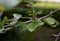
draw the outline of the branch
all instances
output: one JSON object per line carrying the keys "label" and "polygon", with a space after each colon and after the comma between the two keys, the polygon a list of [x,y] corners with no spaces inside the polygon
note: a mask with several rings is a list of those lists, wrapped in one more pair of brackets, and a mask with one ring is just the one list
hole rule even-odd
{"label": "branch", "polygon": [[[55,10],[50,12],[49,14],[39,18],[36,19],[39,20],[46,18],[50,16],[56,12],[60,10],[60,8],[59,8]],[[24,22],[27,23],[34,21],[32,20],[30,20],[28,21]]]}
{"label": "branch", "polygon": [[23,19],[27,19],[25,18],[32,20],[32,18],[30,17],[20,17]]}
{"label": "branch", "polygon": [[32,20],[26,21],[23,23],[29,23],[33,21],[33,18]]}
{"label": "branch", "polygon": [[60,31],[57,35],[53,34],[52,35],[56,37],[55,41],[58,41],[60,35]]}
{"label": "branch", "polygon": [[59,8],[55,10],[50,12],[48,15],[41,17],[38,19],[43,19],[48,17],[55,13],[56,12],[60,10],[60,8]]}

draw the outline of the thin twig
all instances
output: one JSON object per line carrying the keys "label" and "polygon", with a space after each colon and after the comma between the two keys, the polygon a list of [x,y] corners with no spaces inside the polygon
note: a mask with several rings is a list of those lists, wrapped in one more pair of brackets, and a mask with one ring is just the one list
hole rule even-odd
{"label": "thin twig", "polygon": [[32,20],[32,18],[30,17],[20,17],[23,19],[27,19],[25,18]]}
{"label": "thin twig", "polygon": [[55,13],[56,12],[60,10],[60,8],[59,8],[55,10],[50,12],[48,15],[41,17],[38,19],[43,19],[48,17]]}
{"label": "thin twig", "polygon": [[30,20],[28,21],[23,22],[25,23],[29,23],[33,21],[34,20]]}
{"label": "thin twig", "polygon": [[57,35],[53,34],[52,35],[56,37],[55,41],[58,41],[60,35],[60,31]]}
{"label": "thin twig", "polygon": [[[53,11],[52,10],[49,14],[39,18],[36,19],[39,20],[46,18],[50,16],[56,12],[60,10],[60,8],[58,9],[57,9]],[[24,22],[27,23],[34,21],[32,20],[30,20],[28,21]]]}
{"label": "thin twig", "polygon": [[3,28],[10,26],[11,26],[9,23],[7,26],[6,24]]}

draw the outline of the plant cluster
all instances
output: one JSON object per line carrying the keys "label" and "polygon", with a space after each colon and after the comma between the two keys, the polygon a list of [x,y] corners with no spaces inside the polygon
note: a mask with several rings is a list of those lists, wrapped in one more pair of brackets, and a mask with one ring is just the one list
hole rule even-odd
{"label": "plant cluster", "polygon": [[[60,10],[59,8],[53,11],[50,11],[47,15],[41,17],[39,15],[43,14],[43,10],[39,9],[37,10],[38,9],[32,6],[33,4],[35,4],[35,1],[25,1],[20,4],[22,6],[14,9],[15,11],[13,11],[14,13],[12,14],[13,15],[13,18],[12,19],[9,19],[7,16],[4,16],[3,20],[0,18],[0,33],[5,33],[6,31],[10,30],[10,29],[17,28],[19,29],[19,31],[25,31],[27,30],[31,32],[33,32],[38,26],[42,26],[46,24],[54,28],[54,27],[57,27],[59,25],[59,22],[53,18],[51,15],[53,15],[54,13],[57,12],[58,10]],[[1,11],[0,14],[4,14]],[[19,13],[21,13],[19,14]],[[16,12],[15,12],[16,11]],[[22,19],[22,20],[21,20]]]}

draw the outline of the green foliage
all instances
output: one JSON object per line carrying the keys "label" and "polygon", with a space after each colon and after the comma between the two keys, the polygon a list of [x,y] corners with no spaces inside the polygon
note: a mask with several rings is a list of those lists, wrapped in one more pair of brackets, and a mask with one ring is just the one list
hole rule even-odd
{"label": "green foliage", "polygon": [[38,15],[43,14],[43,12],[44,11],[40,10],[35,14],[40,14]]}
{"label": "green foliage", "polygon": [[40,26],[44,25],[44,21],[43,23],[40,19],[40,21],[36,20],[32,22],[28,24],[27,24],[23,22],[20,22],[19,25],[18,29],[19,27],[21,31],[26,31],[27,30],[31,32],[32,32],[39,26]]}
{"label": "green foliage", "polygon": [[23,23],[25,22],[20,22],[19,25],[20,30],[22,31],[26,31],[27,29],[27,24]]}
{"label": "green foliage", "polygon": [[36,20],[28,24],[28,29],[31,33],[32,32],[39,26],[44,25],[44,21],[43,23],[40,19],[40,21]]}
{"label": "green foliage", "polygon": [[5,16],[1,24],[2,26],[3,28],[6,22],[7,24],[8,22],[8,18]]}
{"label": "green foliage", "polygon": [[[2,27],[2,30],[6,32],[7,30],[3,28],[5,26],[6,23],[9,23],[10,26],[13,28],[13,26],[16,27],[14,26],[15,24],[20,24],[18,26],[16,26],[17,28],[19,28],[19,30],[21,30],[21,31],[26,31],[27,30],[31,32],[35,31],[36,28],[39,26],[41,26],[44,25],[45,22],[48,25],[52,27],[57,27],[59,25],[59,22],[55,20],[54,18],[49,17],[44,19],[40,20],[39,19],[35,19],[31,22],[26,24],[25,22],[22,22],[20,21],[20,18],[23,18],[22,15],[19,14],[13,14],[14,17],[12,18],[11,22],[9,22],[10,19],[7,18],[7,17],[4,17],[3,21],[0,24],[2,24],[2,25],[0,25]],[[40,12],[39,10],[38,12]],[[34,16],[37,17],[37,16]],[[42,21],[43,20],[43,22]],[[34,15],[34,14],[33,14]],[[37,14],[36,14],[37,15]],[[28,20],[29,21],[29,20]],[[18,27],[19,26],[19,27]],[[9,27],[8,27],[9,28]],[[9,30],[10,30],[10,29]],[[1,31],[2,32],[2,31]]]}
{"label": "green foliage", "polygon": [[[45,15],[50,12],[47,10],[47,12],[45,10],[47,9],[43,10],[40,9],[40,6],[41,6],[41,8],[45,6],[44,3],[36,3],[35,5],[34,0],[33,1],[32,0],[23,0],[24,2],[27,2],[27,4],[20,4],[20,6],[14,9],[14,11],[12,11],[13,12],[12,14],[13,14],[13,16],[12,19],[9,19],[8,18],[4,16],[4,18],[2,22],[0,22],[1,25],[0,25],[0,27],[2,27],[3,28],[4,26],[7,26],[4,24],[9,23],[7,25],[10,25],[12,28],[16,26],[17,28],[19,28],[19,30],[21,30],[21,31],[26,31],[27,30],[31,32],[35,31],[35,30],[38,26],[41,26],[44,25],[45,22],[48,25],[52,27],[57,27],[59,25],[59,22],[55,20],[54,18],[49,17],[41,20],[39,20],[38,15],[39,17],[42,17],[43,15]],[[25,17],[28,17],[26,20],[30,21],[29,20],[33,20],[32,22],[29,23],[25,23],[25,21],[23,19],[25,19]],[[21,5],[26,5],[27,7],[23,7],[23,6],[21,6]],[[53,3],[48,3],[49,5]],[[48,8],[51,8],[48,6]],[[22,22],[20,21],[22,19]],[[18,25],[18,26],[15,25]],[[36,7],[38,7],[36,8]],[[19,13],[17,14],[17,13]],[[29,17],[31,17],[29,18]],[[30,19],[30,18],[32,18]],[[42,22],[42,21],[44,21]],[[18,26],[20,26],[18,27]],[[27,5],[28,5],[28,6]],[[52,5],[51,6],[52,6]],[[57,5],[58,6],[58,5]],[[45,12],[44,12],[45,11]],[[15,12],[15,13],[14,12]],[[13,13],[14,13],[14,14]],[[45,13],[46,13],[46,14]],[[23,18],[24,17],[24,18]],[[36,18],[37,18],[37,19]],[[24,21],[24,22],[23,21]],[[18,24],[19,24],[19,25]],[[9,27],[8,27],[9,28]],[[5,29],[6,30],[6,29]],[[10,30],[10,29],[9,30]]]}
{"label": "green foliage", "polygon": [[[15,33],[16,30],[17,34],[19,35],[17,37],[19,36],[20,37],[21,36],[23,38],[23,41],[35,41],[33,40],[33,37],[35,35],[35,32],[34,35],[30,34],[33,33],[36,30],[36,28],[38,28],[39,27],[40,29],[38,29],[39,31],[37,32],[38,34],[36,34],[40,36],[41,35],[43,41],[45,41],[44,39],[46,39],[49,35],[47,35],[49,33],[49,34],[52,34],[50,33],[51,32],[53,33],[54,32],[55,33],[55,31],[57,32],[60,31],[58,25],[59,26],[59,24],[60,22],[56,20],[55,18],[52,17],[52,18],[50,16],[44,19],[39,20],[40,17],[44,17],[45,15],[49,14],[50,11],[54,11],[49,9],[55,9],[60,7],[59,4],[58,5],[54,3],[49,3],[47,2],[47,3],[44,2],[44,3],[43,2],[39,2],[37,3],[37,2],[35,3],[35,1],[34,0],[22,0],[23,2],[26,2],[22,4],[22,3],[18,5],[19,6],[14,8],[14,9],[11,8],[12,10],[8,12],[8,14],[10,16],[10,13],[13,17],[10,19],[4,15],[4,18],[2,16],[3,20],[2,21],[0,21],[0,33],[6,33],[8,30],[12,29],[12,31]],[[14,40],[13,40],[13,38],[12,39],[10,39],[11,41],[18,41],[18,39],[17,40],[14,39]],[[46,27],[48,24],[51,27],[47,29],[47,27]],[[55,29],[53,29],[54,27],[58,27],[57,31]],[[30,21],[30,20],[33,20],[31,22],[28,22],[26,23],[26,21]],[[7,8],[8,10],[11,9],[7,6],[8,8]],[[5,11],[4,14],[6,13],[7,16],[7,13]],[[58,17],[56,15],[53,16]],[[9,39],[5,41],[9,41]],[[23,32],[23,34],[20,33]],[[47,33],[47,34],[44,34],[44,33]],[[28,33],[25,32],[27,31]],[[22,7],[21,5],[23,5]],[[41,33],[43,33],[42,35]],[[32,40],[30,40],[31,38]],[[35,37],[34,37],[35,40]],[[60,15],[58,14],[58,15]],[[26,18],[26,17],[28,17]],[[32,18],[30,19],[30,18]],[[59,18],[58,19],[59,20]],[[41,32],[39,33],[39,32]],[[7,35],[6,36],[7,37]],[[26,35],[24,36],[24,35]],[[31,37],[31,36],[33,36]],[[52,40],[50,39],[50,40]],[[26,3],[26,4],[25,3]],[[55,7],[54,7],[55,6]],[[9,8],[9,9],[8,8]],[[45,23],[45,24],[44,23]],[[7,25],[7,26],[6,26]],[[41,26],[41,27],[40,27]],[[14,34],[13,34],[14,35]],[[23,34],[24,34],[24,35]],[[9,35],[10,36],[10,35]],[[46,35],[46,36],[45,35]],[[23,37],[22,36],[23,36]],[[42,36],[43,36],[43,37]],[[20,39],[20,38],[19,38]],[[49,40],[49,39],[48,39]],[[4,41],[4,40],[3,41]],[[47,40],[46,41],[47,41]]]}
{"label": "green foliage", "polygon": [[5,15],[4,19],[0,22],[0,33],[4,33],[8,30],[11,28],[9,28],[6,29],[4,26],[8,24],[9,24],[8,19]]}
{"label": "green foliage", "polygon": [[52,27],[57,27],[57,25],[60,25],[58,24],[60,23],[53,18],[50,17],[48,18],[43,19],[44,22]]}

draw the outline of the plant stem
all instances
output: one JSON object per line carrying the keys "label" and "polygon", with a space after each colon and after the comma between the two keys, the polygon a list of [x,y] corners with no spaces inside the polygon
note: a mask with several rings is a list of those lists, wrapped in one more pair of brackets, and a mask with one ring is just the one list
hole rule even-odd
{"label": "plant stem", "polygon": [[[46,18],[50,16],[56,12],[60,10],[60,8],[59,8],[55,10],[50,12],[49,14],[39,18],[36,19],[39,20]],[[25,23],[28,23],[34,21],[32,20],[27,21],[29,22],[26,21]]]}
{"label": "plant stem", "polygon": [[55,41],[58,41],[60,35],[60,31],[57,35],[53,34],[52,35],[56,37]]}

